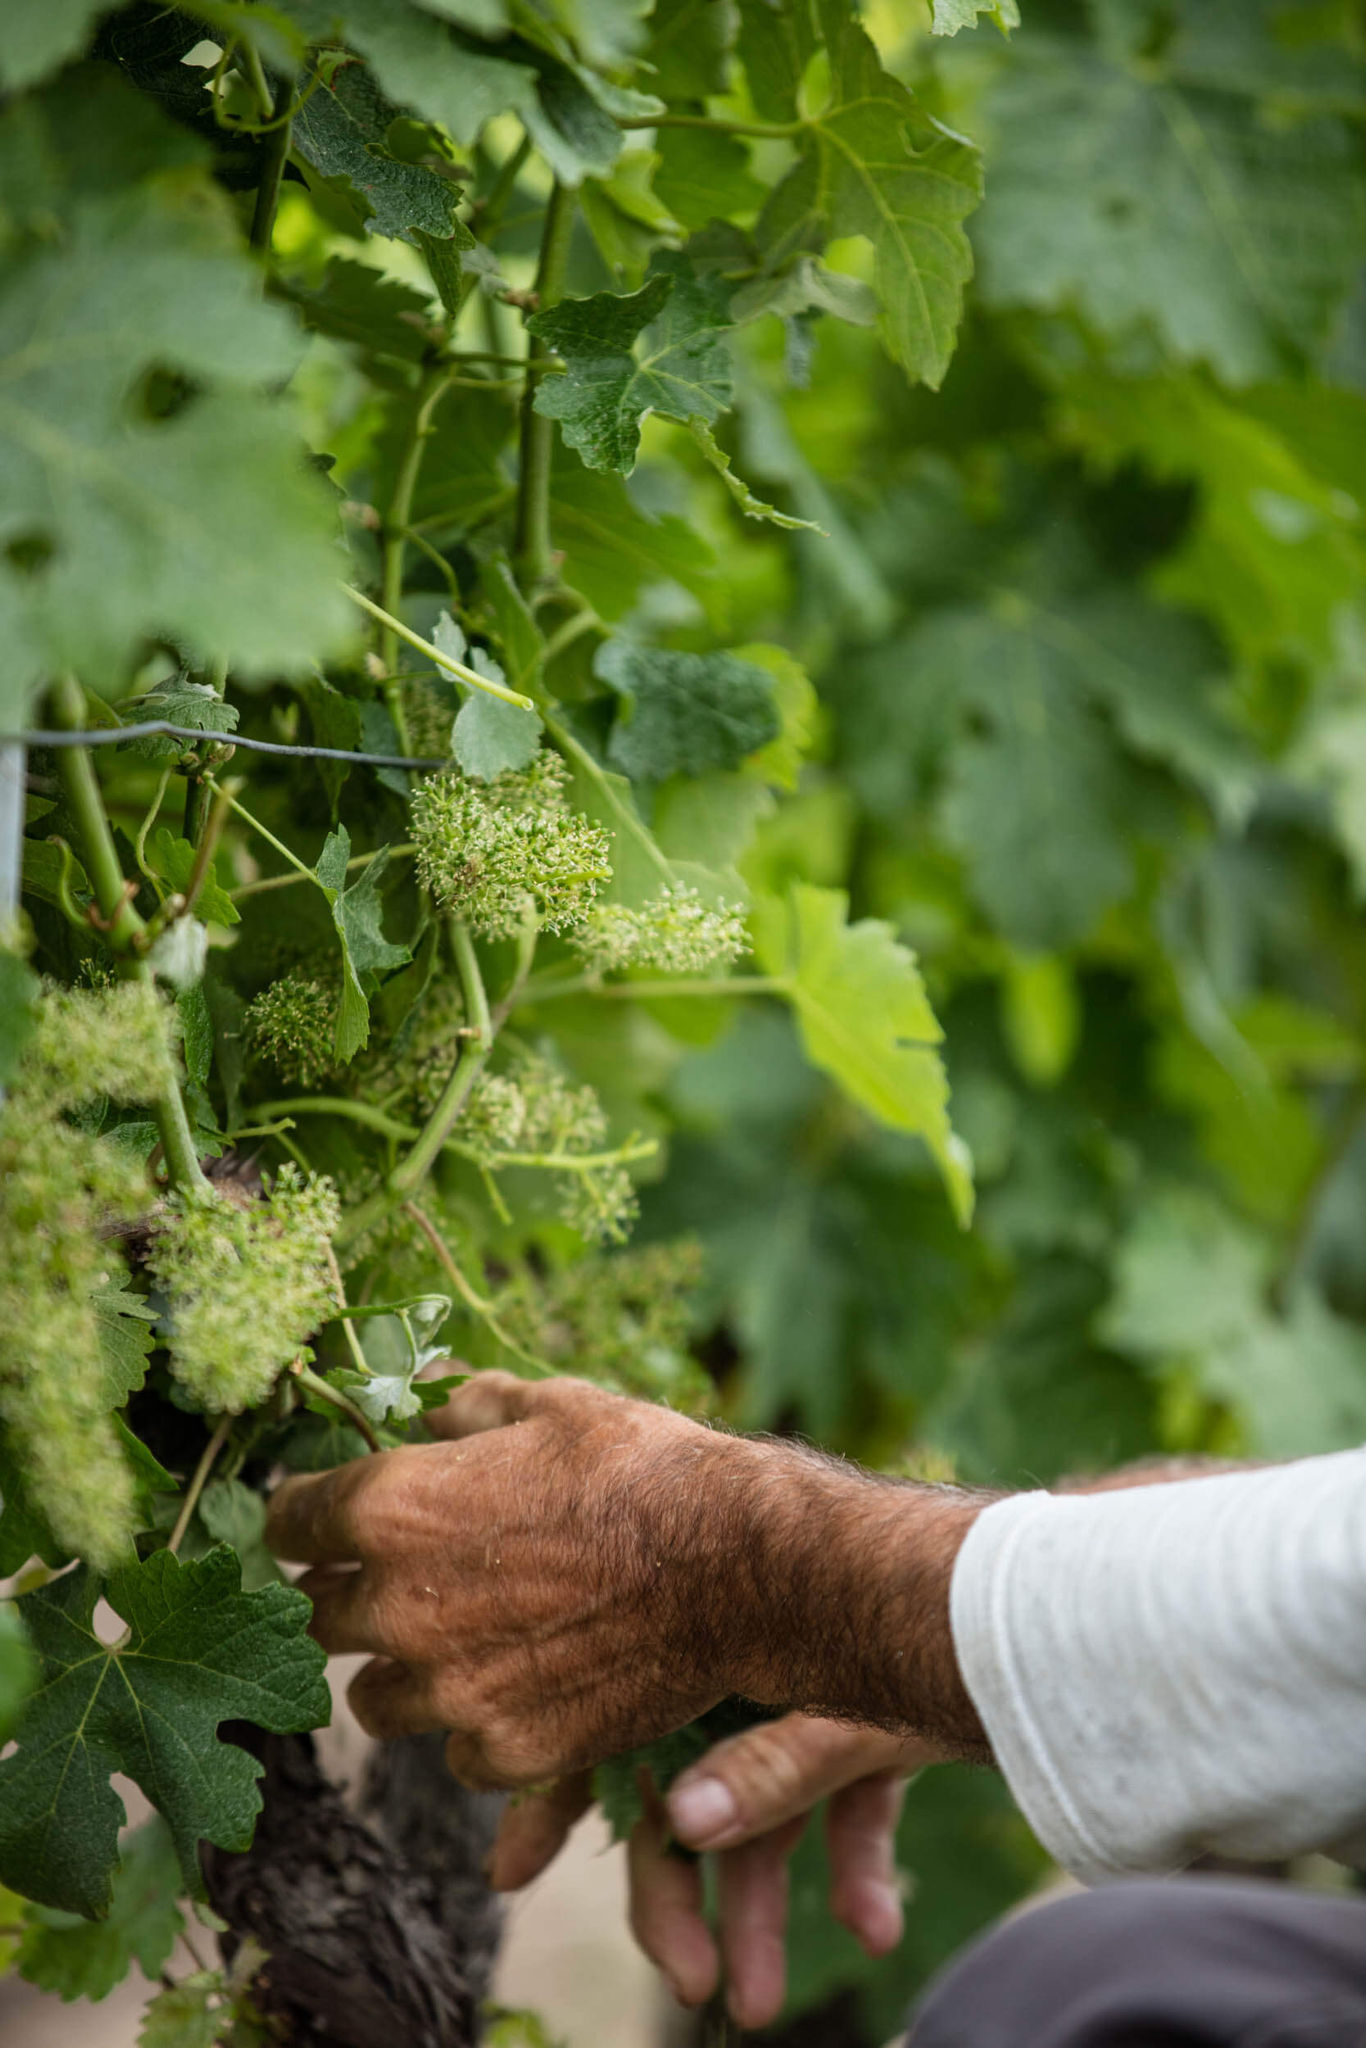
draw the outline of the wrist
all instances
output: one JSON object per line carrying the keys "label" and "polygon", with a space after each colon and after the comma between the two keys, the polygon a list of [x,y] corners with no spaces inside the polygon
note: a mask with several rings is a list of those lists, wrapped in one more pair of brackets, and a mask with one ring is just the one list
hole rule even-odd
{"label": "wrist", "polygon": [[991,1495],[884,1480],[790,1445],[736,1443],[751,1456],[730,1475],[740,1487],[742,1541],[714,1593],[724,1619],[717,1637],[726,1654],[723,1688],[763,1702],[912,1731],[958,1754],[985,1754],[985,1736],[959,1671],[950,1624],[950,1587],[958,1549]]}

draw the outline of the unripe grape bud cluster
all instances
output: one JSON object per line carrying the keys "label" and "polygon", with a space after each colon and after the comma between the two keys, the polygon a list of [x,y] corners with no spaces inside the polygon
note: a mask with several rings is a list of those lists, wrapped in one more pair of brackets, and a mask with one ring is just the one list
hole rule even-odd
{"label": "unripe grape bud cluster", "polygon": [[610,878],[610,837],[603,828],[570,809],[565,794],[567,771],[557,755],[544,749],[530,768],[480,786],[452,772],[434,775],[421,782],[412,799],[412,821],[420,877],[444,908],[461,917],[480,938],[514,937],[529,921],[556,934],[584,922],[599,887]]}
{"label": "unripe grape bud cluster", "polygon": [[340,1211],[333,1183],[287,1163],[261,1198],[174,1193],[148,1253],[148,1267],[171,1302],[169,1340],[171,1369],[185,1389],[210,1412],[237,1412],[260,1403],[300,1347],[337,1306],[329,1249]]}
{"label": "unripe grape bud cluster", "polygon": [[571,943],[592,969],[603,973],[631,966],[651,966],[668,973],[695,973],[734,961],[746,950],[747,939],[744,909],[734,904],[707,905],[697,890],[683,883],[666,887],[659,896],[636,909],[612,903],[594,905],[583,924],[573,933]]}

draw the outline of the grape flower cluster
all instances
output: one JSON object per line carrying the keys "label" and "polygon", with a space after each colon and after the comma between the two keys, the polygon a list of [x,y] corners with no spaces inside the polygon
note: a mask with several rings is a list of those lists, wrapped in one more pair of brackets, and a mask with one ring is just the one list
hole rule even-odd
{"label": "grape flower cluster", "polygon": [[650,966],[667,973],[687,974],[734,962],[747,948],[745,913],[740,904],[707,904],[696,889],[686,884],[674,884],[637,909],[614,903],[595,903],[582,924],[571,934],[571,943],[593,972],[609,972],[629,966]]}
{"label": "grape flower cluster", "polygon": [[259,1198],[225,1188],[206,1198],[179,1190],[170,1197],[148,1254],[148,1267],[170,1302],[168,1337],[171,1369],[181,1384],[207,1411],[235,1413],[262,1402],[282,1369],[338,1305],[329,1244],[340,1214],[333,1182],[286,1164]]}
{"label": "grape flower cluster", "polygon": [[338,1003],[337,991],[322,981],[295,968],[259,994],[248,1005],[243,1024],[243,1037],[248,1049],[268,1062],[284,1080],[310,1089],[337,1069],[334,1045]]}
{"label": "grape flower cluster", "polygon": [[462,918],[476,935],[491,939],[513,937],[530,921],[554,934],[583,923],[600,886],[610,879],[610,837],[603,828],[570,808],[566,798],[567,771],[558,754],[544,749],[529,767],[480,786],[453,772],[431,775],[420,784],[412,798],[412,825],[420,877],[444,908]]}
{"label": "grape flower cluster", "polygon": [[123,1556],[135,1518],[133,1481],[111,1418],[126,1388],[113,1383],[101,1343],[101,1306],[108,1308],[126,1274],[108,1235],[111,1228],[136,1222],[151,1204],[146,1171],[135,1150],[98,1134],[98,1118],[66,1119],[102,1098],[115,1105],[141,1104],[156,1096],[169,1078],[173,1013],[148,982],[129,981],[98,989],[46,991],[0,1119],[0,1240],[6,1248],[0,1280],[0,1417],[23,1472],[26,1491],[47,1520],[60,1549],[107,1569]]}
{"label": "grape flower cluster", "polygon": [[638,1209],[635,1188],[626,1166],[605,1153],[608,1126],[603,1106],[591,1086],[571,1083],[551,1062],[536,1054],[525,1054],[508,1074],[483,1075],[473,1090],[454,1134],[463,1150],[490,1173],[514,1163],[550,1171],[555,1177],[561,1219],[590,1241],[623,1243]]}

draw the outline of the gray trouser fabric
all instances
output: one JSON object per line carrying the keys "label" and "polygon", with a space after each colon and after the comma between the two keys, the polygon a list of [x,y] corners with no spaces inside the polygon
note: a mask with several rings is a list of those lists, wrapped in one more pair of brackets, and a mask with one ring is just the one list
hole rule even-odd
{"label": "gray trouser fabric", "polygon": [[1261,1881],[1195,1878],[1116,1882],[1027,1911],[976,1942],[930,1986],[913,2020],[908,2048],[1236,2048],[1366,2048],[1366,1899],[1309,1893]]}

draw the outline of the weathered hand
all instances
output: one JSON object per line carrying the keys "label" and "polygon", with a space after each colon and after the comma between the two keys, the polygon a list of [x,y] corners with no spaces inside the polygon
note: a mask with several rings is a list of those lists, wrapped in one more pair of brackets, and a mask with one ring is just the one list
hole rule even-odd
{"label": "weathered hand", "polygon": [[361,1724],[377,1737],[447,1729],[451,1769],[474,1785],[524,1785],[600,1759],[685,1723],[730,1690],[713,1610],[720,1608],[717,1550],[744,1532],[743,1495],[754,1490],[766,1447],[697,1426],[661,1407],[617,1397],[572,1379],[532,1384],[503,1373],[482,1373],[428,1419],[443,1443],[394,1450],[319,1476],[286,1480],[271,1501],[269,1539],[281,1555],[313,1566],[300,1583],[314,1602],[313,1633],[328,1651],[372,1652],[349,1695]]}
{"label": "weathered hand", "polygon": [[791,1445],[736,1437],[570,1379],[530,1384],[503,1373],[481,1373],[428,1419],[442,1442],[385,1452],[324,1475],[287,1480],[272,1501],[269,1537],[280,1555],[312,1565],[301,1583],[314,1602],[313,1633],[327,1650],[372,1653],[350,1692],[360,1722],[377,1737],[447,1729],[451,1769],[471,1785],[516,1787],[559,1777],[681,1726],[729,1694],[923,1732],[958,1753],[982,1753],[983,1737],[953,1656],[947,1601],[954,1556],[982,1502],[953,1491],[887,1482]]}
{"label": "weathered hand", "polygon": [[[907,1777],[942,1754],[930,1744],[797,1713],[752,1728],[717,1745],[677,1781],[665,1803],[654,1799],[629,1844],[631,1923],[637,1939],[683,2003],[696,2006],[713,1994],[723,1966],[731,2016],[745,2029],[767,2025],[782,2007],[786,1974],[787,1863],[816,1803],[825,1798],[831,1911],[871,1955],[887,1954],[902,1936],[902,1904],[894,1864],[894,1835]],[[504,1816],[490,1870],[495,1889],[518,1890],[547,1867],[590,1798],[586,1773],[510,1805]],[[669,1839],[718,1854],[719,1921],[716,1939],[704,1920],[699,1865],[669,1852]]]}

